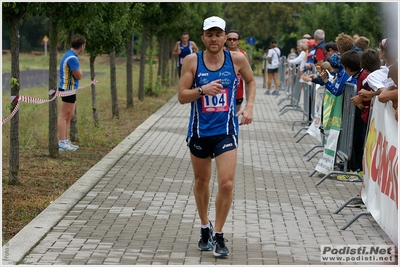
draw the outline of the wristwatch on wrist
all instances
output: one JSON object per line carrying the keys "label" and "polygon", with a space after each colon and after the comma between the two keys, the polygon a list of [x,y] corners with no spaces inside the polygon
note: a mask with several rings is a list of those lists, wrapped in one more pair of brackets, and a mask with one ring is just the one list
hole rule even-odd
{"label": "wristwatch on wrist", "polygon": [[197,91],[199,95],[205,95],[203,92],[203,90],[201,86],[200,86]]}

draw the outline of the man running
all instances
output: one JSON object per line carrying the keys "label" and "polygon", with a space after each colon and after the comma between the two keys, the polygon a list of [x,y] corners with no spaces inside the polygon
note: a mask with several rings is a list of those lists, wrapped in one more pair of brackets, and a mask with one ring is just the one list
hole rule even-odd
{"label": "man running", "polygon": [[[182,67],[182,74],[179,83],[178,99],[181,104],[191,103],[191,108],[187,138],[187,144],[191,153],[191,160],[194,173],[194,195],[201,224],[201,233],[198,245],[199,250],[205,251],[212,250],[215,257],[225,257],[229,255],[229,251],[225,244],[225,240],[223,236],[223,227],[226,221],[233,199],[233,189],[237,158],[238,137],[240,124],[250,124],[253,120],[253,108],[256,90],[255,80],[249,62],[244,54],[231,52],[223,48],[227,38],[225,31],[226,22],[221,18],[213,16],[204,20],[203,27],[203,32],[201,37],[206,49],[186,57]],[[215,228],[208,217],[208,210],[210,198],[210,191],[209,187],[212,171],[212,161],[215,157],[217,171],[218,191],[215,202]],[[246,88],[246,106],[236,113],[236,93],[238,82],[237,75],[238,71],[245,82]],[[242,116],[239,124],[239,116]]]}

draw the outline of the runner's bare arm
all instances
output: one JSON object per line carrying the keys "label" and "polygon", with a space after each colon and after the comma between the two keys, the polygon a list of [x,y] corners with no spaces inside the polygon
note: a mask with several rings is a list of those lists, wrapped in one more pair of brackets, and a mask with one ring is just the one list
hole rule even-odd
{"label": "runner's bare arm", "polygon": [[193,53],[195,53],[199,51],[199,50],[195,42],[191,41],[190,41],[192,45]]}
{"label": "runner's bare arm", "polygon": [[83,77],[83,73],[82,73],[81,69],[77,70],[72,71],[73,76],[78,80],[79,80]]}
{"label": "runner's bare arm", "polygon": [[241,53],[232,53],[232,57],[234,62],[235,68],[241,75],[245,83],[246,89],[246,105],[244,109],[240,110],[236,116],[243,115],[240,124],[250,124],[253,120],[253,109],[256,92],[256,85],[253,72],[250,65],[249,61],[246,56]]}
{"label": "runner's bare arm", "polygon": [[172,54],[175,55],[179,55],[181,52],[179,48],[179,41],[177,42],[176,43],[173,50]]}

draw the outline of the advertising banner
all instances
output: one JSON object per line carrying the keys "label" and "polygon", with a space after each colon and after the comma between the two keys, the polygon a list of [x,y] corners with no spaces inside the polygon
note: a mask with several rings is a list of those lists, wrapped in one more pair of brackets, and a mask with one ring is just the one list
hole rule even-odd
{"label": "advertising banner", "polygon": [[322,143],[321,133],[320,131],[322,111],[323,102],[325,91],[325,87],[323,86],[316,85],[315,103],[314,114],[314,118],[312,123],[307,130],[307,133],[311,136],[315,138],[320,142]]}
{"label": "advertising banner", "polygon": [[325,135],[324,148],[324,152],[315,169],[316,171],[324,174],[328,174],[334,170],[335,159],[341,126],[342,120],[342,111],[343,95],[335,96],[327,90],[325,90],[323,105],[323,126]]}
{"label": "advertising banner", "polygon": [[362,191],[362,198],[368,210],[383,230],[385,231],[396,246],[398,245],[398,144],[398,123],[394,117],[395,111],[389,103],[385,104],[375,100],[370,120],[369,128],[364,151],[363,163],[364,177],[364,187]]}

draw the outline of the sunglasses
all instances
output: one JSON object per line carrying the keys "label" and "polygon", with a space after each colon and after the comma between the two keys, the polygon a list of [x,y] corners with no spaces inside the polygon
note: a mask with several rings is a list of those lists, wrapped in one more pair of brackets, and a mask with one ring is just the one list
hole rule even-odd
{"label": "sunglasses", "polygon": [[234,38],[227,38],[227,41],[236,41],[240,39]]}

